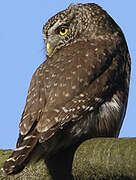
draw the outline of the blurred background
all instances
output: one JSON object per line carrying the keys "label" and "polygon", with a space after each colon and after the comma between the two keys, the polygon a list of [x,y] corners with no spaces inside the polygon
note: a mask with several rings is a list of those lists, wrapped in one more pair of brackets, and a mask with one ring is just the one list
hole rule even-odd
{"label": "blurred background", "polygon": [[102,0],[104,1],[96,0],[66,0],[68,1],[60,0],[28,0],[11,0],[5,0],[0,2],[0,83],[1,81],[0,90],[0,149],[11,149],[15,148],[16,143],[18,135],[18,128],[21,116],[25,103],[28,89],[32,75],[39,65],[45,60],[46,56],[46,51],[44,43],[42,34],[42,30],[43,26],[48,19],[55,14],[60,11],[68,7],[72,3],[96,3],[103,7],[113,18],[119,25],[123,31],[127,41],[132,61],[131,83],[130,90],[129,100],[128,105],[126,116],[121,130],[120,137],[136,137],[136,123],[135,119],[136,115],[136,62],[136,22],[135,24],[136,12],[135,8],[136,6],[136,1],[134,0],[128,1],[130,0],[123,1],[125,0],[114,1],[116,0]]}

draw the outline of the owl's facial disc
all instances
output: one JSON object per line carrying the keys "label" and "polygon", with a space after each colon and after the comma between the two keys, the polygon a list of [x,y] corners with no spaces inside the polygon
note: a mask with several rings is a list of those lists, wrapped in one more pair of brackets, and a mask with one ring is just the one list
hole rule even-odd
{"label": "owl's facial disc", "polygon": [[49,29],[45,31],[44,30],[44,35],[46,42],[47,54],[49,57],[53,55],[52,54],[56,51],[55,50],[60,48],[61,47],[66,45],[70,33],[71,33],[69,28],[69,24],[68,23],[66,24],[64,20],[63,22],[58,20],[53,26]]}
{"label": "owl's facial disc", "polygon": [[56,29],[55,28],[55,33],[51,33],[51,34],[47,36],[49,37],[45,39],[47,39],[46,41],[47,55],[50,56],[52,55],[54,50],[55,50],[55,48],[65,43],[63,41],[64,35],[65,37],[68,32],[68,27],[66,25],[62,25],[60,26]]}

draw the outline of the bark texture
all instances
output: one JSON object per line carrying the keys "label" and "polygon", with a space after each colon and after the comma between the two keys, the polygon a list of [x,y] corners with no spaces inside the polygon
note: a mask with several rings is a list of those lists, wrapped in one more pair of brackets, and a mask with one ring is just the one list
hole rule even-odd
{"label": "bark texture", "polygon": [[[136,180],[136,138],[122,138],[118,139],[110,138],[95,138],[86,141],[79,146],[75,153],[73,162],[72,171],[73,176],[75,180]],[[38,163],[29,165],[25,168],[22,172],[15,176],[7,177],[4,176],[1,170],[0,171],[0,180],[52,180],[52,179],[44,162],[44,160],[40,160]],[[0,150],[0,168],[5,160],[8,158],[12,151],[13,150]]]}

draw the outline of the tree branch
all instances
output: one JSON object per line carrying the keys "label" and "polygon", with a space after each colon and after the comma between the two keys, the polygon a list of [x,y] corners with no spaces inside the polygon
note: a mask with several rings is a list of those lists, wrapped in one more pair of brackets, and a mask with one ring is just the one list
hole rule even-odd
{"label": "tree branch", "polygon": [[[79,146],[74,156],[72,171],[74,179],[77,180],[136,180],[136,138],[122,138],[118,139],[112,138],[95,138],[86,141]],[[40,160],[39,162],[35,164],[29,165],[20,173],[14,177],[8,178],[10,177],[4,177],[2,173],[2,171],[0,171],[0,180],[6,180],[10,179],[21,180],[51,180],[51,177],[43,160]],[[0,150],[0,167],[1,167],[4,161],[8,158],[12,151],[10,150]]]}

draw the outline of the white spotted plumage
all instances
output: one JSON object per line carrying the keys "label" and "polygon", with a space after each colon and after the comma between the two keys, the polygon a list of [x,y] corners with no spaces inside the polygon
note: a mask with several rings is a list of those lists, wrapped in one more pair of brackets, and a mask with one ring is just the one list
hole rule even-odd
{"label": "white spotted plumage", "polygon": [[[102,8],[95,4],[88,3],[88,4],[71,5],[65,10],[55,15],[44,25],[43,32],[45,41],[47,41],[47,49],[48,53],[45,60],[39,67],[34,74],[31,81],[25,107],[21,119],[19,130],[19,136],[16,149],[13,152],[10,158],[4,164],[3,169],[7,175],[19,173],[25,166],[31,157],[37,156],[38,160],[44,153],[45,157],[45,160],[65,148],[74,146],[88,138],[103,136],[117,137],[119,133],[125,114],[128,96],[130,71],[130,61],[129,54],[126,42],[122,32],[118,26],[106,12]],[[67,27],[67,33],[63,36],[59,33],[60,28],[65,26]],[[38,151],[40,147],[43,151]],[[34,154],[37,150],[39,154]],[[70,157],[66,155],[65,158]]]}

